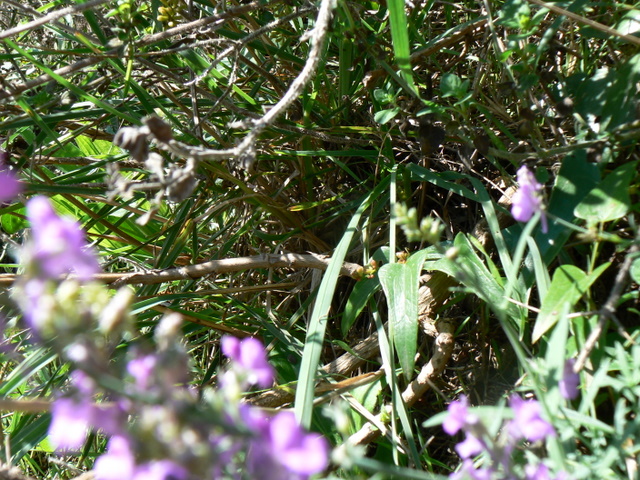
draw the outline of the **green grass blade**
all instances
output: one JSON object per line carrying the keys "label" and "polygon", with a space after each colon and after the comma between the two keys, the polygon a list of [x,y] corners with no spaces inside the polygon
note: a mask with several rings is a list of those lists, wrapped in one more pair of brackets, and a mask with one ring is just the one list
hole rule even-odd
{"label": "green grass blade", "polygon": [[390,0],[387,2],[389,11],[390,23],[394,52],[398,66],[401,72],[401,75],[413,91],[417,91],[413,78],[413,73],[411,68],[409,39],[407,22],[405,10],[405,0]]}

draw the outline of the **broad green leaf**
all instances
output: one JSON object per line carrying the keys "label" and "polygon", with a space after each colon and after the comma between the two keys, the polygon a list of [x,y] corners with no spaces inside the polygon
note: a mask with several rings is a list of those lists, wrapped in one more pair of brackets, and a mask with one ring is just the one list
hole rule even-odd
{"label": "broad green leaf", "polygon": [[448,73],[443,75],[440,84],[440,89],[442,93],[443,98],[451,96],[460,99],[465,97],[467,93],[469,86],[469,80],[462,81],[457,75]]}
{"label": "broad green leaf", "polygon": [[577,267],[572,265],[565,265],[558,267],[554,273],[549,290],[544,299],[533,330],[532,337],[532,342],[535,343],[548,331],[556,324],[565,304],[573,306],[587,291],[593,283],[610,264],[606,263],[600,266],[589,275]]}
{"label": "broad green leaf", "polygon": [[400,107],[394,107],[394,108],[382,110],[375,113],[374,118],[376,122],[383,125],[387,123],[397,116],[400,112]]}
{"label": "broad green leaf", "polygon": [[631,203],[630,199],[629,190],[630,183],[634,178],[637,161],[624,164],[612,172],[592,190],[589,193],[575,209],[574,213],[576,217],[586,220],[590,226],[600,222],[606,222],[620,218],[627,214]]}
{"label": "broad green leaf", "polygon": [[418,300],[419,278],[426,256],[433,252],[433,246],[415,253],[404,263],[391,263],[381,266],[379,273],[379,279],[386,296],[389,308],[390,336],[395,346],[402,369],[406,378],[411,378],[415,364],[415,355],[417,350],[418,328]]}

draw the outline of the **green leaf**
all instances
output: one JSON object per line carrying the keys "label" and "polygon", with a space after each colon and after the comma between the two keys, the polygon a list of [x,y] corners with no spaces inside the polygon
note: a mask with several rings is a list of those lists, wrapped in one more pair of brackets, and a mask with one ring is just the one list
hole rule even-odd
{"label": "green leaf", "polygon": [[[494,309],[502,308],[504,295],[504,290],[496,280],[472,247],[471,243],[464,234],[460,233],[455,238],[454,245],[457,249],[457,255],[454,260],[444,257],[434,262],[430,262],[424,267],[427,269],[440,271],[447,274],[460,282],[472,292]],[[516,306],[510,303],[505,307],[511,316],[517,316],[515,310]]]}
{"label": "green leaf", "polygon": [[567,304],[572,307],[588,290],[593,283],[611,263],[606,263],[601,265],[589,275],[577,267],[572,265],[564,265],[557,268],[553,275],[550,287],[547,294],[544,299],[533,330],[532,337],[532,342],[535,343],[548,331],[555,325],[558,320],[563,308]]}
{"label": "green leaf", "polygon": [[435,250],[431,247],[415,253],[404,263],[396,263],[383,265],[379,271],[380,282],[387,298],[389,308],[390,336],[396,348],[400,364],[407,379],[411,378],[415,364],[415,355],[417,350],[418,328],[418,301],[419,277],[426,257]]}
{"label": "green leaf", "polygon": [[406,14],[405,11],[405,0],[388,0],[387,4],[388,6],[392,39],[395,57],[402,77],[413,91],[418,92],[413,81],[413,73],[411,68],[409,39]]}
{"label": "green leaf", "polygon": [[452,96],[459,99],[466,97],[469,87],[469,80],[461,80],[457,75],[448,73],[443,75],[441,80],[440,87],[441,92],[443,98],[447,97]]}
{"label": "green leaf", "polygon": [[[551,195],[548,209],[549,213],[571,223],[575,220],[574,213],[575,207],[583,200],[590,190],[596,186],[600,179],[598,167],[588,162],[585,150],[579,150],[564,158]],[[537,231],[535,238],[544,262],[548,265],[554,260],[572,234],[570,230],[560,223],[551,221],[547,234]]]}
{"label": "green leaf", "polygon": [[[17,216],[14,211],[13,213],[7,213],[0,216],[0,223],[3,229],[7,234],[11,235],[16,233],[29,225],[28,221],[23,217]],[[26,208],[22,207],[16,211],[25,216],[25,209]]]}
{"label": "green leaf", "polygon": [[530,17],[531,11],[527,1],[523,0],[507,0],[504,5],[499,15],[500,18],[497,23],[506,27],[520,29],[524,27]]}
{"label": "green leaf", "polygon": [[601,222],[605,222],[617,219],[622,217],[628,213],[631,202],[629,192],[629,187],[631,182],[635,176],[637,161],[625,164],[618,168],[612,172],[592,190],[588,194],[575,208],[574,213],[576,217],[586,220],[590,226]]}
{"label": "green leaf", "polygon": [[373,199],[380,195],[388,186],[388,181],[383,181],[368,195],[364,199],[350,221],[344,234],[335,250],[328,267],[323,276],[308,326],[307,331],[300,370],[300,375],[294,403],[296,415],[301,425],[306,428],[310,428],[314,399],[314,391],[315,379],[324,341],[329,312],[344,259],[348,252],[350,244],[361,218]]}
{"label": "green leaf", "polygon": [[[377,272],[374,278],[366,278],[361,280],[356,283],[346,303],[341,323],[341,331],[345,339],[351,327],[364,308],[371,297],[375,293],[380,289],[380,284]],[[383,263],[388,263],[388,254],[382,249],[380,249],[371,257],[378,262]]]}
{"label": "green leaf", "polygon": [[636,258],[633,262],[630,269],[630,275],[634,282],[639,283],[640,283],[640,258]]}
{"label": "green leaf", "polygon": [[375,121],[380,124],[383,125],[387,123],[397,116],[400,112],[400,107],[394,107],[394,108],[382,110],[375,113],[374,118]]}

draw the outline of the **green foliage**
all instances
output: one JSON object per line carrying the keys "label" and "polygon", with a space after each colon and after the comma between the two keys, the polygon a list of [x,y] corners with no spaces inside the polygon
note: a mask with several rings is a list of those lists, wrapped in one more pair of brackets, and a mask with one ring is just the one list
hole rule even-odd
{"label": "green foliage", "polygon": [[[556,2],[544,8],[528,1],[468,2],[334,2],[331,24],[315,75],[285,113],[261,130],[255,143],[255,169],[242,169],[242,158],[228,157],[200,161],[192,178],[198,184],[183,202],[166,197],[162,181],[185,168],[186,158],[155,139],[146,143],[158,162],[134,158],[113,140],[120,128],[138,126],[153,113],[168,124],[174,141],[195,149],[228,150],[240,145],[257,120],[275,107],[306,65],[319,6],[300,1],[210,2],[116,0],[12,34],[4,34],[37,18],[30,7],[45,15],[81,3],[28,1],[23,5],[7,2],[0,18],[0,146],[25,185],[23,197],[0,208],[3,272],[14,275],[19,246],[29,235],[22,201],[37,194],[49,195],[59,211],[80,221],[110,276],[150,273],[161,280],[134,285],[136,334],[150,338],[163,311],[176,311],[188,320],[183,337],[193,360],[192,383],[198,388],[217,382],[219,338],[223,332],[261,336],[270,346],[280,385],[274,409],[292,403],[301,422],[323,432],[338,446],[372,419],[387,426],[370,458],[350,450],[334,475],[341,478],[437,478],[459,467],[452,440],[439,429],[448,402],[463,392],[499,425],[502,399],[516,388],[536,394],[560,436],[546,444],[550,461],[577,478],[628,478],[637,455],[638,422],[632,412],[640,397],[638,333],[640,262],[633,248],[637,241],[640,54],[629,36],[638,36],[638,6],[615,3]],[[6,356],[0,379],[0,398],[14,400],[47,399],[68,380],[64,363],[28,342],[13,304],[0,296],[8,326],[6,336],[14,354]],[[2,417],[9,448],[3,455],[39,479],[72,474],[46,460],[48,414],[14,410]],[[525,225],[514,223],[509,213],[516,169],[526,162],[545,185],[546,208]],[[445,320],[454,324],[456,349],[419,399],[404,405],[401,394],[437,350],[432,337]],[[587,351],[579,400],[566,401],[557,390],[565,360]],[[255,266],[258,255],[314,254],[322,265]],[[161,281],[162,272],[209,263],[220,260],[225,267],[202,276]],[[352,424],[344,430],[323,415],[319,403],[346,401]],[[77,464],[84,469],[105,449],[100,435],[89,439]],[[385,372],[368,385],[359,381],[381,369]],[[615,277],[630,256],[629,276]],[[588,338],[601,321],[602,334],[590,344]],[[602,308],[610,299],[616,316]],[[542,231],[542,214],[548,219],[549,231]],[[266,401],[258,394],[247,401]]]}

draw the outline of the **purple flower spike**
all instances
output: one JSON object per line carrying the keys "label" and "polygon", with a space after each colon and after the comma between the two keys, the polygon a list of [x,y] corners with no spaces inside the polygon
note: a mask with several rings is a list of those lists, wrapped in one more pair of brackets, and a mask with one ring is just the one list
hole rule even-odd
{"label": "purple flower spike", "polygon": [[514,195],[512,199],[512,208],[511,212],[515,220],[522,222],[526,222],[530,220],[534,214],[540,211],[542,213],[541,220],[543,233],[547,233],[548,229],[547,219],[542,208],[542,200],[541,196],[542,186],[536,179],[534,175],[526,166],[521,166],[517,173],[517,177],[519,188]]}
{"label": "purple flower spike", "polygon": [[514,413],[514,418],[509,424],[509,430],[514,439],[518,440],[523,438],[532,442],[536,442],[546,438],[555,436],[555,432],[551,424],[550,424],[541,417],[541,405],[535,400],[524,401],[519,395],[512,395],[510,398],[510,405]]}
{"label": "purple flower spike", "polygon": [[463,394],[458,401],[451,402],[448,408],[448,413],[449,413],[443,422],[442,426],[444,431],[448,434],[453,436],[458,433],[458,431],[465,429],[478,423],[479,421],[478,416],[468,413],[468,398]]}
{"label": "purple flower spike", "polygon": [[91,250],[89,250],[81,228],[75,221],[58,217],[47,197],[38,196],[31,199],[27,204],[27,216],[31,224],[33,233],[33,259],[47,278],[55,279],[73,269],[80,280],[89,280],[92,276],[100,271],[99,263]]}
{"label": "purple flower spike", "polygon": [[274,374],[273,367],[267,362],[267,355],[264,347],[260,341],[254,338],[247,338],[240,340],[235,337],[229,336],[223,336],[221,342],[222,352],[237,364],[247,374],[249,383],[265,388],[270,386],[273,382]]}
{"label": "purple flower spike", "polygon": [[573,370],[575,363],[575,359],[568,359],[565,363],[562,378],[559,383],[559,389],[562,397],[568,400],[574,400],[578,395],[578,387],[580,383],[580,378],[579,374],[574,372]]}

